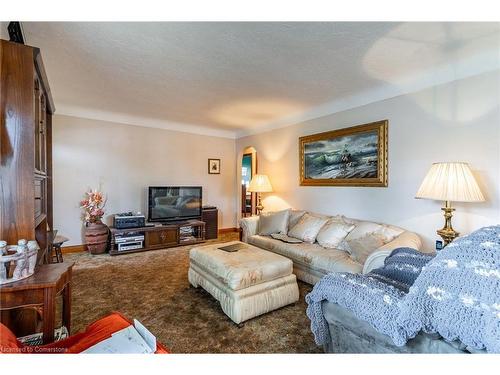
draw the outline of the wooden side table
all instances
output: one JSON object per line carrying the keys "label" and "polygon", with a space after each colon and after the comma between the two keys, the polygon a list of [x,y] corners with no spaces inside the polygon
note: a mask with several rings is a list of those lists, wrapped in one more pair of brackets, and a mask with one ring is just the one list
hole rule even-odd
{"label": "wooden side table", "polygon": [[55,299],[58,294],[62,293],[63,304],[62,309],[62,320],[69,333],[71,328],[71,286],[72,268],[74,263],[65,262],[56,264],[48,264],[40,265],[33,276],[14,283],[4,285],[0,287],[0,311],[9,310],[26,307],[42,306],[43,324],[43,344],[53,342],[54,338],[55,318]]}

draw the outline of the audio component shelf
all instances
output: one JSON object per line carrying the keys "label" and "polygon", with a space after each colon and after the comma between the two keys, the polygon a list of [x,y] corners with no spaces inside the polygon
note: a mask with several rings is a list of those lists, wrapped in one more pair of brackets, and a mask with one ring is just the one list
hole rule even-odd
{"label": "audio component shelf", "polygon": [[[190,220],[181,222],[161,225],[122,229],[110,228],[111,236],[111,242],[110,255],[118,255],[137,252],[181,246],[205,242],[205,222],[197,220]],[[128,240],[129,246],[124,245]]]}

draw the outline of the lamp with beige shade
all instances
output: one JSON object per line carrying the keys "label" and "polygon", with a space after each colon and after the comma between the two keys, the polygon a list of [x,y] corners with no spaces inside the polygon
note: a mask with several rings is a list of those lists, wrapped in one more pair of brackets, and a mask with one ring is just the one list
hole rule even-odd
{"label": "lamp with beige shade", "polygon": [[455,209],[451,207],[451,202],[480,202],[485,200],[483,195],[467,163],[459,162],[446,162],[444,163],[434,163],[424,179],[415,197],[420,198],[438,200],[444,201],[445,206],[441,209],[444,211],[445,222],[444,227],[436,232],[443,238],[445,246],[460,235],[452,227],[451,221],[452,213]]}
{"label": "lamp with beige shade", "polygon": [[249,184],[248,191],[253,193],[257,193],[257,204],[256,208],[259,215],[264,208],[261,202],[261,193],[268,192],[273,192],[272,186],[269,179],[267,175],[259,174],[254,175]]}

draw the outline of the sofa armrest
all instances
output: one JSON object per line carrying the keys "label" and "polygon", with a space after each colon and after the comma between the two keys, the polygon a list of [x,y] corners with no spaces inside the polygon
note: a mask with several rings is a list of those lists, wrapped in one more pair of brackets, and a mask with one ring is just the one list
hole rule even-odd
{"label": "sofa armrest", "polygon": [[416,233],[405,231],[400,235],[390,242],[382,246],[374,251],[366,260],[363,267],[363,274],[370,272],[372,270],[383,266],[385,258],[394,250],[401,247],[407,247],[415,249],[419,251],[428,253],[433,251],[428,251],[422,250],[422,243],[420,237]]}
{"label": "sofa armrest", "polygon": [[252,216],[250,217],[242,218],[239,223],[241,228],[242,228],[242,242],[248,242],[248,237],[257,234],[257,230],[259,218],[259,216]]}

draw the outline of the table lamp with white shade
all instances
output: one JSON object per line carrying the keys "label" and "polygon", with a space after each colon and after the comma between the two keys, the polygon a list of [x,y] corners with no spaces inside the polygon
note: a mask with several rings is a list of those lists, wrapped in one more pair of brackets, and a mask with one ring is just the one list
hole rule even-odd
{"label": "table lamp with white shade", "polygon": [[454,230],[451,223],[452,213],[455,209],[451,207],[451,202],[479,202],[485,200],[483,195],[467,163],[459,162],[447,162],[443,163],[434,163],[424,179],[415,197],[420,198],[445,201],[442,209],[444,212],[445,222],[444,227],[436,232],[443,238],[445,246],[454,240],[460,234]]}
{"label": "table lamp with white shade", "polygon": [[273,192],[272,186],[269,179],[267,175],[259,174],[254,175],[249,184],[247,191],[254,193],[257,193],[257,204],[256,206],[257,212],[259,215],[264,208],[261,202],[261,198],[260,194],[266,192]]}

